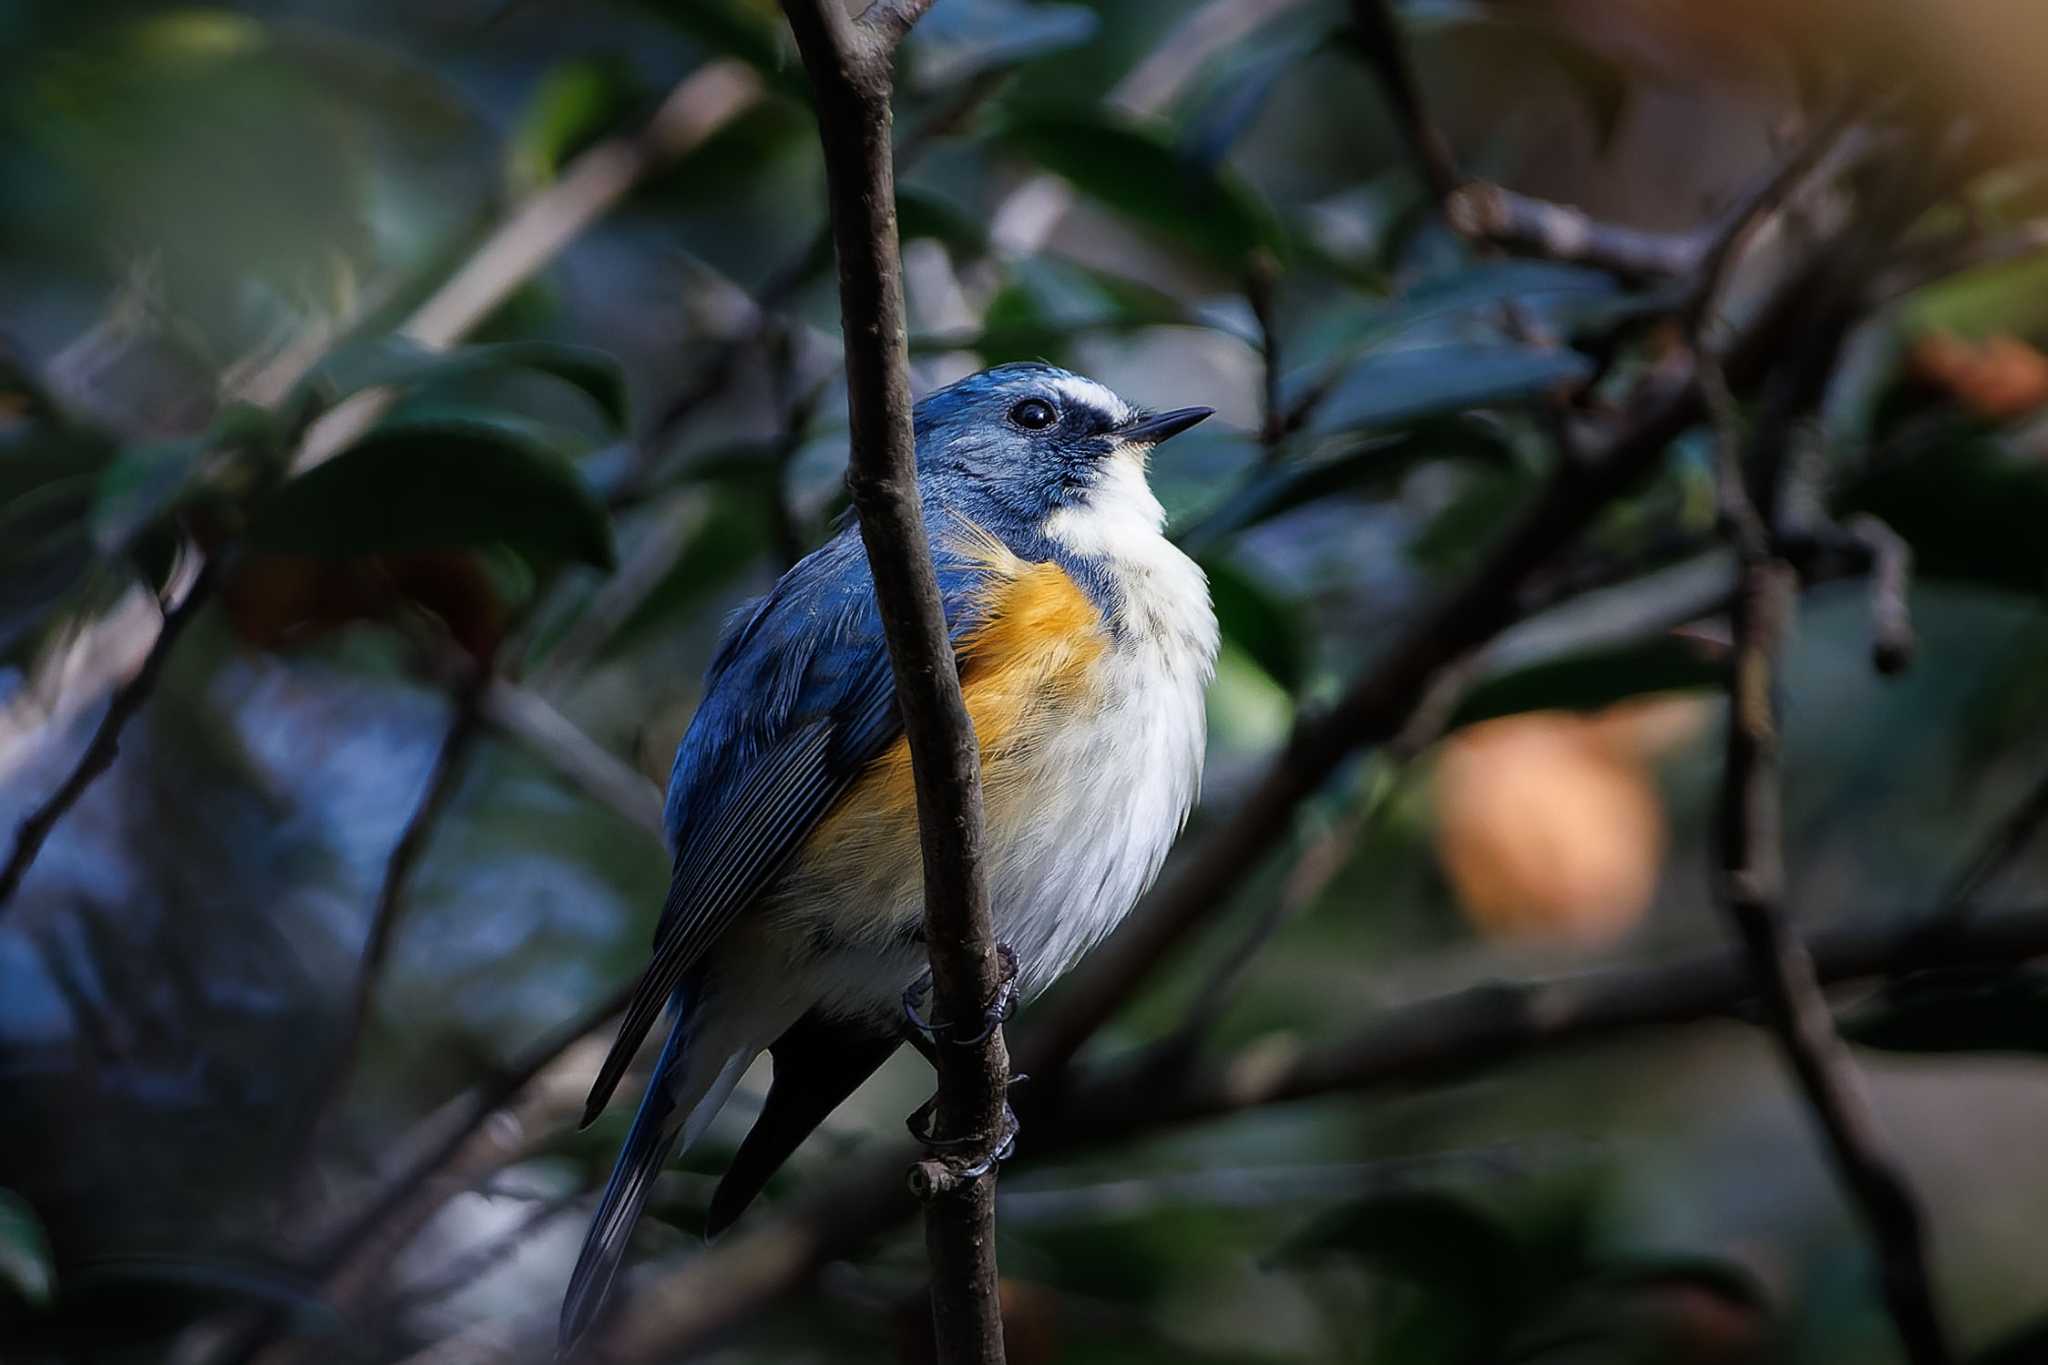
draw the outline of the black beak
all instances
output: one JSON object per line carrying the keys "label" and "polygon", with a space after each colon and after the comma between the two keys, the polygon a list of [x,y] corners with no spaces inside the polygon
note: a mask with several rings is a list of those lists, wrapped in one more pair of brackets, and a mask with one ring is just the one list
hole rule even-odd
{"label": "black beak", "polygon": [[1118,436],[1126,442],[1149,446],[1161,443],[1185,431],[1214,414],[1214,409],[1207,407],[1189,407],[1156,414],[1143,414],[1117,432]]}

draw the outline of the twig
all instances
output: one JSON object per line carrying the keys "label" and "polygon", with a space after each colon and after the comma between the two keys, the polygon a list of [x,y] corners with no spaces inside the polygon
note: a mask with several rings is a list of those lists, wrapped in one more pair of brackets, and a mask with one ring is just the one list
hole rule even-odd
{"label": "twig", "polygon": [[58,789],[21,820],[5,868],[0,870],[0,910],[4,910],[34,862],[51,831],[99,776],[109,769],[117,755],[122,732],[151,695],[175,644],[191,621],[210,601],[220,570],[221,554],[207,556],[181,601],[164,613],[160,630],[137,672],[116,690],[87,747]]}
{"label": "twig", "polygon": [[1246,295],[1259,329],[1262,382],[1261,424],[1259,438],[1268,465],[1280,459],[1283,439],[1290,432],[1289,417],[1282,396],[1282,355],[1276,300],[1279,266],[1271,254],[1261,251],[1252,260],[1246,284]]}
{"label": "twig", "polygon": [[1448,209],[1451,199],[1467,181],[1459,171],[1447,140],[1428,114],[1389,0],[1352,0],[1352,19],[1367,58],[1373,67],[1381,89],[1399,125],[1410,154],[1433,197]]}
{"label": "twig", "polygon": [[1932,929],[1943,932],[1953,929],[1973,914],[1983,891],[2013,865],[2048,820],[2048,773],[2039,778],[1950,879],[1940,897]]}
{"label": "twig", "polygon": [[[851,437],[848,483],[872,571],[915,776],[925,882],[924,919],[937,1009],[946,1020],[978,1020],[994,1001],[1002,984],[981,857],[982,821],[978,744],[964,703],[926,532],[916,476],[890,126],[893,49],[931,0],[877,0],[855,21],[833,0],[786,0],[784,5],[816,97],[837,259],[848,378]],[[933,1319],[940,1361],[1000,1365],[1004,1355],[994,1243],[994,1167],[1006,1140],[1008,1057],[999,1026],[972,1047],[946,1041],[938,1047],[939,1094],[933,1134],[948,1141],[949,1164],[960,1183],[927,1200],[927,1241],[933,1274]]]}
{"label": "twig", "polygon": [[[1714,947],[1656,964],[1616,966],[1548,980],[1484,983],[1377,1012],[1350,1032],[1287,1056],[1250,1052],[1161,1077],[1146,1057],[1078,1073],[1060,1095],[1028,1113],[1018,1159],[1028,1161],[1121,1143],[1136,1135],[1276,1104],[1456,1081],[1572,1048],[1735,1014],[1755,1000],[1757,987],[1741,951]],[[745,1225],[709,1252],[697,1253],[639,1287],[621,1303],[608,1344],[615,1362],[679,1359],[747,1320],[908,1217],[916,1206],[895,1178],[914,1149],[894,1143],[856,1159],[792,1210]],[[1806,943],[1819,978],[1828,983],[1857,981],[1913,969],[2012,963],[2048,954],[2048,905],[1976,918],[1936,942],[1924,937],[1921,917],[1896,914],[1819,929]],[[543,1358],[552,1341],[552,1323],[536,1323],[508,1347],[502,1322],[493,1321],[437,1344],[418,1359]]]}
{"label": "twig", "polygon": [[383,1307],[392,1314],[411,1311],[463,1290],[517,1253],[521,1246],[542,1228],[585,1200],[591,1192],[588,1186],[581,1184],[535,1203],[512,1226],[461,1253],[438,1277],[393,1294]]}
{"label": "twig", "polygon": [[[558,179],[519,206],[403,324],[399,333],[422,346],[438,350],[454,345],[608,211],[649,173],[689,151],[761,98],[760,79],[741,62],[723,61],[701,66],[670,92],[645,126],[631,134],[605,140],[579,154]],[[332,457],[368,428],[389,405],[390,394],[371,390],[337,405],[314,424],[293,461],[293,473],[302,472]]]}
{"label": "twig", "polygon": [[500,678],[492,681],[482,700],[483,716],[491,725],[543,759],[597,801],[643,831],[662,836],[662,790],[638,770],[594,741],[535,690]]}
{"label": "twig", "polygon": [[1742,565],[1732,617],[1735,645],[1720,820],[1721,894],[1747,955],[1770,1025],[1824,1137],[1838,1173],[1870,1232],[1882,1267],[1884,1297],[1910,1360],[1917,1365],[1945,1365],[1951,1357],[1926,1268],[1921,1213],[1885,1142],[1858,1072],[1836,1031],[1810,953],[1787,925],[1782,817],[1781,738],[1776,704],[1777,660],[1796,608],[1799,572],[1784,553],[1775,508],[1782,506],[1784,455],[1796,417],[1819,392],[1848,326],[1848,314],[1830,318],[1824,310],[1798,338],[1803,344],[1767,389],[1744,468],[1730,404],[1717,402],[1719,501],[1725,529]]}
{"label": "twig", "polygon": [[1509,251],[1597,267],[1626,282],[1645,282],[1684,275],[1697,269],[1713,238],[1707,229],[1678,233],[1648,231],[1599,221],[1575,207],[1523,195],[1488,182],[1465,183],[1445,198],[1445,213],[1452,227],[1463,236],[1494,244]]}
{"label": "twig", "polygon": [[362,1040],[416,870],[433,831],[452,798],[483,726],[482,701],[488,686],[488,673],[474,664],[454,695],[454,710],[417,803],[387,860],[335,1051],[333,1067],[305,1128],[308,1153],[317,1145],[320,1135],[332,1124],[354,1074]]}

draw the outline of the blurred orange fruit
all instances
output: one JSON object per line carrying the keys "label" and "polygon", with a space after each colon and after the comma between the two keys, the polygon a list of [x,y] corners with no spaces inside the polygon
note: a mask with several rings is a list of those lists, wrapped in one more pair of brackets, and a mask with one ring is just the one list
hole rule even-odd
{"label": "blurred orange fruit", "polygon": [[1704,704],[1696,698],[1674,697],[1632,702],[1591,716],[1548,710],[1505,717],[1459,730],[1442,744],[1433,789],[1438,857],[1468,919],[1482,934],[1555,937],[1589,945],[1612,941],[1638,923],[1653,898],[1667,840],[1664,809],[1650,769],[1652,757],[1698,732]]}
{"label": "blurred orange fruit", "polygon": [[2018,418],[2048,403],[2048,357],[2026,342],[2009,334],[1994,335],[1980,341],[1964,339],[1950,332],[1936,331],[1918,338],[1908,357],[1908,370],[1917,379],[1952,396],[1967,411],[1992,421]]}

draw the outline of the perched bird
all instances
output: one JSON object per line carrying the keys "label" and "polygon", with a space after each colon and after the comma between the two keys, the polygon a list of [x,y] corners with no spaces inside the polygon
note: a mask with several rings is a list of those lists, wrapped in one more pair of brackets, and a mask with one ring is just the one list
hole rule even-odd
{"label": "perched bird", "polygon": [[[570,1350],[601,1311],[655,1177],[678,1149],[699,1137],[758,1053],[771,1052],[774,1077],[763,1107],[711,1200],[708,1233],[727,1228],[799,1144],[906,1040],[904,995],[926,970],[919,843],[911,770],[867,559],[852,520],[737,617],[713,658],[705,694],[675,758],[664,815],[675,861],[652,958],[589,1097],[584,1123],[601,1112],[664,1007],[672,1026],[574,1270],[560,1317],[561,1345]],[[1040,991],[1116,926],[1155,877],[1196,796],[1205,747],[1204,694],[1219,640],[1204,574],[1163,536],[1164,512],[1145,480],[1150,449],[1211,415],[1211,408],[1141,412],[1098,383],[1040,362],[993,367],[929,395],[914,411],[918,482],[963,691],[981,749],[986,828],[984,849],[996,935],[1014,956],[1020,997]]]}

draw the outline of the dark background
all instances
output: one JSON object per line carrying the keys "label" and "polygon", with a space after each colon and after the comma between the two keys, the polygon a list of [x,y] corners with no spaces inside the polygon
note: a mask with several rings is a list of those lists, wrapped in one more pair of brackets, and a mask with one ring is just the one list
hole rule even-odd
{"label": "dark background", "polygon": [[[572,1130],[603,1034],[564,1052],[344,1289],[321,1258],[482,1085],[638,972],[666,880],[657,797],[721,621],[820,536],[843,502],[844,394],[816,130],[780,15],[755,1],[0,5],[0,813],[10,826],[58,787],[204,554],[222,562],[112,764],[59,825],[0,916],[0,1328],[3,1358],[223,1361],[256,1334],[303,1333],[313,1359],[398,1361],[458,1333],[544,1334],[626,1114]],[[1003,359],[1049,357],[1149,405],[1213,404],[1219,417],[1160,453],[1153,482],[1214,582],[1224,633],[1204,796],[1182,851],[1231,813],[1297,716],[1331,700],[1476,561],[1555,463],[1559,415],[1601,415],[1682,338],[1646,321],[1585,390],[1615,319],[1655,313],[1658,282],[1478,249],[1443,226],[1336,3],[1091,4],[942,0],[906,44],[897,103],[906,282],[919,391]],[[1527,1058],[1445,1083],[1269,1108],[1005,1170],[999,1215],[1014,1361],[1883,1361],[1899,1358],[1864,1238],[1766,1034],[1732,1017]],[[1093,1048],[1112,1057],[1171,1032],[1221,964],[1244,964],[1201,1046],[1251,1067],[1445,990],[1675,956],[1726,940],[1710,878],[1727,623],[1689,603],[1717,575],[1710,433],[1695,428],[1545,581],[1568,600],[1511,630],[1479,668],[1499,686],[1437,741],[1349,762],[1190,950],[1136,992]],[[1807,591],[1783,678],[1790,902],[1802,925],[1890,925],[1929,915],[2043,769],[2048,654],[2043,266],[2021,257],[1910,289],[1863,317],[1810,440],[1843,503],[1879,505],[1919,551],[1917,666],[1876,677],[1860,580]],[[1648,230],[1708,227],[1795,144],[1830,81],[1910,93],[1921,128],[1968,116],[1979,134],[1963,190],[1924,230],[1995,237],[2040,213],[2043,17],[2000,4],[1527,3],[1400,6],[1427,99],[1467,172]],[[2044,991],[2015,970],[1903,1015],[1868,984],[1840,997],[1875,1106],[1929,1217],[1936,1285],[1961,1345],[1982,1352],[2048,1313]],[[921,1359],[921,1239],[898,1229],[724,1341],[732,1361]],[[922,1062],[903,1056],[845,1107],[769,1191],[776,1208],[829,1180],[930,1092]],[[751,1113],[750,1085],[659,1194],[644,1255],[688,1257],[712,1180]],[[271,488],[313,413],[373,380],[402,385],[371,438],[307,483]],[[1859,202],[1842,188],[1773,223],[1728,291],[1736,315],[1779,262]],[[488,292],[454,365],[399,335],[466,262]],[[2023,908],[2048,868],[2017,841],[1980,901]],[[595,217],[562,247],[525,254],[535,201]],[[641,131],[682,82],[710,125]],[[1269,433],[1268,344],[1281,408],[1319,392],[1299,431]]]}

